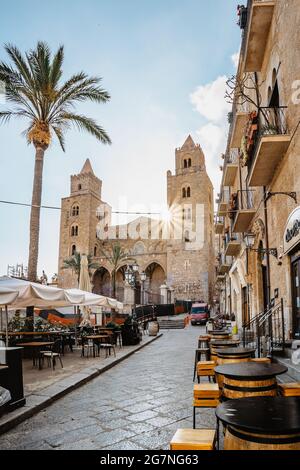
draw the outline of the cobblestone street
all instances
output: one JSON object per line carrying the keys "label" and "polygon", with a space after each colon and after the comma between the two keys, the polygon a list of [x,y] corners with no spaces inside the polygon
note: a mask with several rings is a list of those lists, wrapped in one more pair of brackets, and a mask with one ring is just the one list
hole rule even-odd
{"label": "cobblestone street", "polygon": [[[0,449],[118,449],[122,450],[137,449],[168,449],[170,439],[178,427],[192,427],[193,364],[197,338],[203,328],[189,326],[184,330],[171,330],[163,331],[163,336],[147,347],[79,389],[69,394],[41,412],[0,437]],[[200,409],[197,414],[197,427],[215,427],[214,409]]]}

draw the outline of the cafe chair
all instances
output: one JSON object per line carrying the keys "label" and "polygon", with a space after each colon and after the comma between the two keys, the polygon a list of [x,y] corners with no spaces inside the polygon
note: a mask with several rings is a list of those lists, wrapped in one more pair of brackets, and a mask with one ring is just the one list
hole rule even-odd
{"label": "cafe chair", "polygon": [[211,451],[215,450],[216,446],[216,431],[213,429],[178,429],[172,439],[170,443],[170,450],[174,451],[177,450],[192,450],[207,451]]}
{"label": "cafe chair", "polygon": [[286,383],[278,384],[278,388],[279,394],[280,395],[284,397],[300,397],[300,382],[295,382],[293,383]]}
{"label": "cafe chair", "polygon": [[40,354],[41,354],[43,363],[44,363],[44,358],[47,358],[48,366],[49,367],[53,366],[52,367],[55,371],[56,361],[57,358],[60,362],[61,366],[63,369],[63,365],[61,357],[61,340],[56,340],[52,346],[51,347],[49,351],[41,351]]}
{"label": "cafe chair", "polygon": [[207,383],[202,384],[198,384],[194,385],[193,404],[193,429],[197,428],[196,427],[196,408],[216,408],[219,404],[220,400],[221,392],[217,384]]}
{"label": "cafe chair", "polygon": [[96,346],[93,340],[91,339],[86,340],[83,345],[82,355],[85,357],[94,357],[95,355],[95,348]]}
{"label": "cafe chair", "polygon": [[209,382],[210,382],[212,377],[214,383],[216,381],[215,376],[214,368],[216,364],[215,363],[214,361],[199,361],[196,366],[197,378],[198,383],[200,383],[200,377],[208,377]]}
{"label": "cafe chair", "polygon": [[105,357],[106,358],[111,355],[111,351],[113,351],[114,355],[114,357],[116,357],[115,346],[113,344],[109,343],[101,343],[99,344],[100,350],[103,349],[104,349],[106,354]]}

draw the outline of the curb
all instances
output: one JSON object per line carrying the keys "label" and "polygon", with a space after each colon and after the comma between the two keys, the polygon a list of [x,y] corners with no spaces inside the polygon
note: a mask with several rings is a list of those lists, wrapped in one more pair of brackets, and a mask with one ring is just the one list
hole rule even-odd
{"label": "curb", "polygon": [[163,333],[159,333],[158,335],[145,343],[138,346],[121,357],[114,360],[108,364],[103,366],[99,369],[94,366],[84,369],[79,372],[60,381],[34,394],[29,395],[26,399],[26,404],[21,408],[19,408],[3,416],[0,420],[0,435],[6,432],[22,422],[36,414],[57,400],[92,380],[123,361],[138,351],[151,344],[163,335]]}

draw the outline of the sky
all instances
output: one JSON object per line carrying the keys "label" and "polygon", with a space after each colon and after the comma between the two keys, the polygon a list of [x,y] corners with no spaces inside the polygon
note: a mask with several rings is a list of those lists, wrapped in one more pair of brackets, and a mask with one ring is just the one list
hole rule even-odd
{"label": "sky", "polygon": [[[236,8],[238,0],[91,0],[53,0],[49,2],[34,0],[14,0],[13,8],[8,1],[0,0],[0,60],[8,61],[3,45],[10,42],[26,52],[35,46],[38,40],[46,41],[54,52],[61,43],[65,46],[64,78],[82,70],[88,74],[103,77],[103,85],[111,95],[111,101],[105,105],[81,104],[77,110],[94,118],[106,129],[112,140],[112,146],[103,145],[87,134],[71,130],[66,137],[66,153],[62,152],[55,139],[45,156],[42,203],[59,207],[61,198],[70,195],[70,175],[79,173],[86,158],[90,158],[95,174],[103,181],[102,199],[110,204],[114,210],[154,211],[166,203],[166,171],[175,167],[175,148],[181,146],[189,133],[205,152],[207,170],[215,188],[215,195],[219,191],[221,155],[225,150],[228,129],[227,116],[230,106],[224,100],[226,78],[235,73],[240,43],[240,31],[237,25]],[[0,125],[0,200],[31,203],[34,157],[34,150],[21,135],[27,123],[11,121],[8,125]],[[0,275],[7,273],[7,264],[23,263],[27,266],[30,208],[0,204]],[[58,255],[60,210],[42,209],[38,274],[44,269],[49,277],[58,270]],[[0,98],[0,109],[5,109],[5,103]]]}

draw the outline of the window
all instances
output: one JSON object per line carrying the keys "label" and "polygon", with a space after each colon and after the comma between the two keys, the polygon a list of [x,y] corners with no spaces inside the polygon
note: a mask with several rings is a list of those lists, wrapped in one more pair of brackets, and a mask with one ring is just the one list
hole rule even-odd
{"label": "window", "polygon": [[184,159],[184,168],[187,168],[188,164],[187,166],[187,161],[188,160]]}
{"label": "window", "polygon": [[192,162],[190,157],[188,160],[188,167],[191,167],[192,166]]}
{"label": "window", "polygon": [[182,190],[182,197],[185,198],[186,198],[186,190],[184,187]]}
{"label": "window", "polygon": [[76,225],[74,226],[72,226],[71,229],[71,234],[72,238],[74,236],[78,236],[78,226]]}
{"label": "window", "polygon": [[95,246],[94,249],[94,257],[97,257],[97,246]]}
{"label": "window", "polygon": [[71,212],[72,216],[78,216],[79,214],[79,207],[78,205],[74,205]]}
{"label": "window", "polygon": [[189,232],[187,229],[184,233],[184,238],[185,242],[189,242],[190,241],[190,237]]}
{"label": "window", "polygon": [[71,250],[71,255],[74,256],[76,252],[76,245],[72,245]]}
{"label": "window", "polygon": [[187,211],[187,220],[191,220],[191,210],[190,207]]}
{"label": "window", "polygon": [[79,192],[82,188],[82,185],[80,183],[78,186],[78,187]]}
{"label": "window", "polygon": [[189,197],[187,198],[191,197],[191,190],[189,186],[186,191],[186,197]]}

